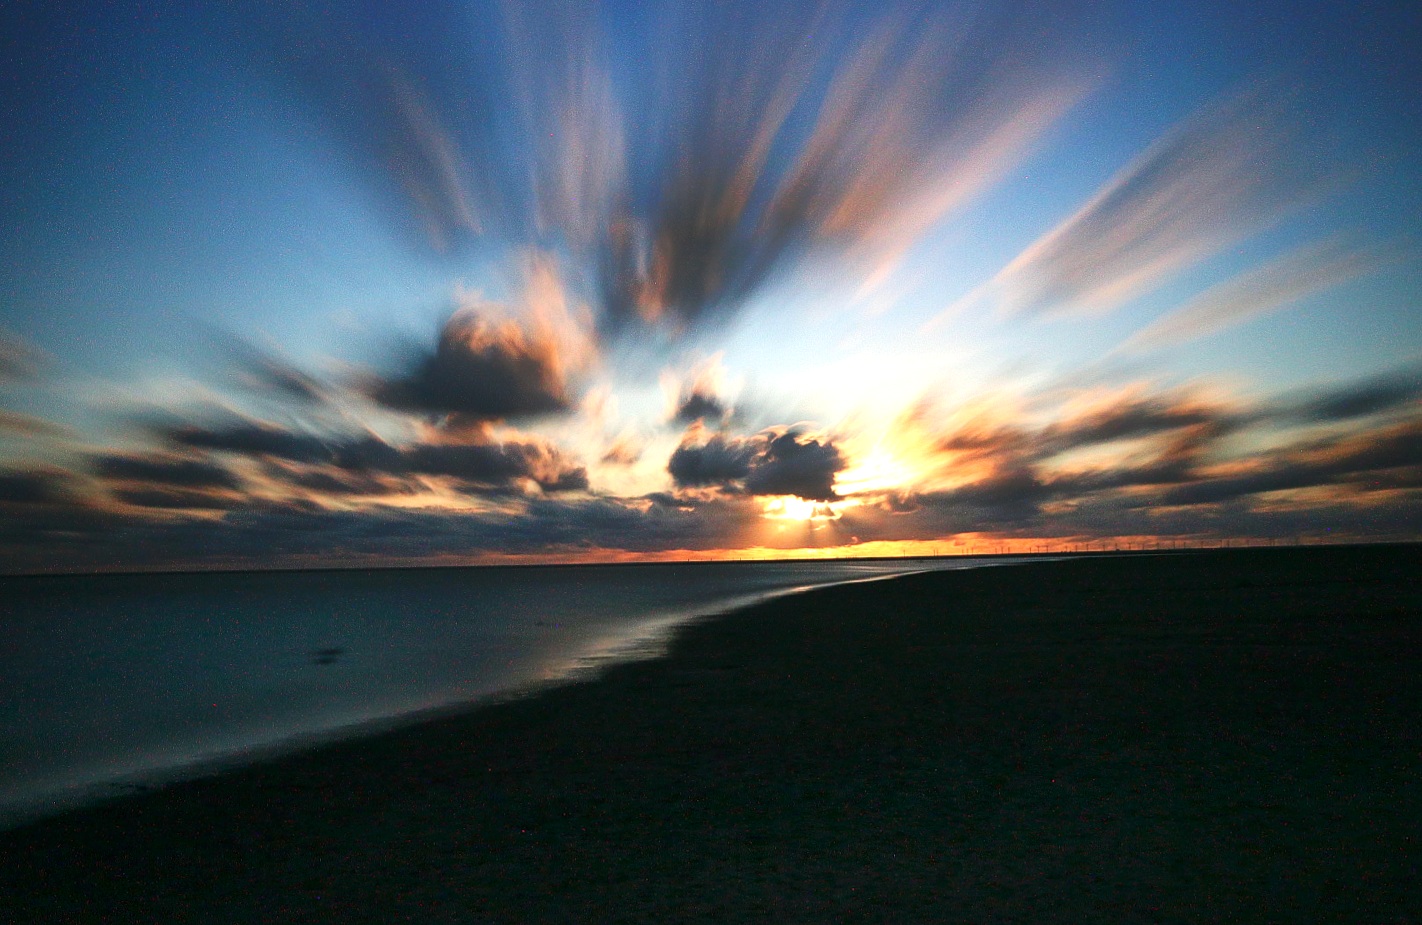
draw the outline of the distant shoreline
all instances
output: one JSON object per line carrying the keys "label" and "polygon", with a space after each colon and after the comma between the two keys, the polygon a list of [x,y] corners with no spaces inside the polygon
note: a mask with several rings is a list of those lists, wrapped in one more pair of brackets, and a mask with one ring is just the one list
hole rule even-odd
{"label": "distant shoreline", "polygon": [[0,581],[41,578],[230,574],[370,572],[423,570],[436,571],[515,569],[640,567],[739,564],[751,565],[800,564],[824,562],[874,562],[936,560],[993,560],[998,559],[1049,560],[1061,558],[1090,558],[1135,555],[1183,555],[1229,551],[1276,550],[1329,548],[1336,549],[1387,547],[1422,547],[1422,540],[1390,540],[1326,542],[1274,545],[1244,542],[1234,545],[1228,540],[1188,547],[1139,549],[1125,548],[1022,552],[968,553],[948,555],[860,556],[849,555],[789,558],[693,558],[674,560],[652,560],[446,564],[411,564],[245,567],[230,566],[74,571],[0,572]]}

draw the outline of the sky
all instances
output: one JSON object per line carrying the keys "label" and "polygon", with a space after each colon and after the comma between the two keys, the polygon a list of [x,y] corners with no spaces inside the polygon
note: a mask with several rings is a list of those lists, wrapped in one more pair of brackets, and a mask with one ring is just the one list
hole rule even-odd
{"label": "sky", "polygon": [[1422,13],[1415,3],[1266,2],[605,2],[87,3],[6,5],[0,45],[0,570],[12,572],[940,554],[1116,546],[1418,539],[1422,515],[1422,82]]}

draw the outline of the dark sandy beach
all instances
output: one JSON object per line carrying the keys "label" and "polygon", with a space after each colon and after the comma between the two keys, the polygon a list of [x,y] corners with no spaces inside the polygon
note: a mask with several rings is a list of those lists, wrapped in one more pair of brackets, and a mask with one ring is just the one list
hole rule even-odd
{"label": "dark sandy beach", "polygon": [[924,575],[807,593],[687,627],[664,659],[616,667],[599,679],[46,820],[0,835],[0,922],[555,922],[1422,921],[1422,549],[1411,546],[1232,551],[1091,559]]}

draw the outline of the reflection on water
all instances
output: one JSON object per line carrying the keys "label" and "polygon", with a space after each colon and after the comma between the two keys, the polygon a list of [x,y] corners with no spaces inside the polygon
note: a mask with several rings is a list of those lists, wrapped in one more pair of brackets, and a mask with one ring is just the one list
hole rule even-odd
{"label": "reflection on water", "polygon": [[0,825],[71,803],[101,787],[127,786],[196,763],[255,752],[299,739],[463,703],[560,679],[608,660],[650,654],[680,622],[797,589],[976,562],[900,560],[796,563],[733,563],[23,578],[0,582]]}

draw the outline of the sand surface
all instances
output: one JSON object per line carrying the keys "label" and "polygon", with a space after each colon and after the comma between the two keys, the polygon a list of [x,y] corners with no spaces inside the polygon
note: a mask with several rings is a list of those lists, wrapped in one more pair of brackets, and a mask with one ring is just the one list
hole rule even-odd
{"label": "sand surface", "polygon": [[1241,551],[1095,559],[925,575],[813,592],[697,624],[682,632],[667,658],[617,667],[598,680],[56,817],[0,835],[0,922],[981,922],[1422,921],[1422,548],[1405,546]]}

